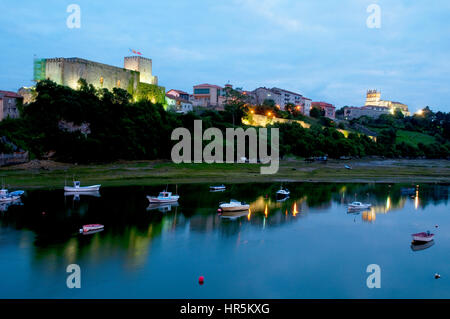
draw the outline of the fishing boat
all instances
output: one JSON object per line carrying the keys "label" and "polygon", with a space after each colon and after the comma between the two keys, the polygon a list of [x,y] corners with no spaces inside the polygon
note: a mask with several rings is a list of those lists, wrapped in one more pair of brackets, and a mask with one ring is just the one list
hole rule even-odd
{"label": "fishing boat", "polygon": [[80,229],[80,233],[90,233],[100,231],[104,229],[104,225],[100,224],[86,224],[88,225],[83,225],[82,229]]}
{"label": "fishing boat", "polygon": [[413,239],[414,242],[431,242],[429,241],[433,240],[434,234],[430,233],[430,231],[426,231],[428,232],[422,232],[414,234],[411,235]]}
{"label": "fishing boat", "polygon": [[353,203],[348,204],[348,209],[359,210],[363,209],[367,209],[371,207],[371,204],[367,203],[355,202],[351,202]]}
{"label": "fishing boat", "polygon": [[6,188],[5,190],[4,188],[0,190],[0,202],[2,203],[11,202],[19,200],[24,193],[24,191],[20,190],[12,192],[9,192]]}
{"label": "fishing boat", "polygon": [[284,190],[282,186],[276,193],[277,200],[283,200],[290,196],[290,192],[289,190],[285,188]]}
{"label": "fishing boat", "polygon": [[223,203],[219,205],[219,207],[220,211],[225,212],[239,211],[248,210],[250,207],[250,205],[244,202],[241,202],[233,199],[228,203]]}
{"label": "fishing boat", "polygon": [[226,187],[222,184],[223,185],[214,186],[210,186],[210,190],[215,191],[221,191],[226,189]]}
{"label": "fishing boat", "polygon": [[75,181],[73,182],[74,186],[73,187],[71,186],[66,186],[64,187],[64,191],[69,192],[92,192],[99,191],[101,185],[82,186],[80,186],[80,181]]}
{"label": "fishing boat", "polygon": [[172,193],[171,192],[163,191],[161,192],[160,192],[158,196],[147,196],[147,200],[148,199],[150,203],[173,203],[178,201],[179,197],[178,195],[172,195]]}

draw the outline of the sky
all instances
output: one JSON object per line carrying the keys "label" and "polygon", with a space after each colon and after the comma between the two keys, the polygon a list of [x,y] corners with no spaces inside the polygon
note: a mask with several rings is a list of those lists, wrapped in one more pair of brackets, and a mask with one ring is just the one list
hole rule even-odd
{"label": "sky", "polygon": [[[229,83],[250,91],[261,86],[282,88],[299,93],[316,101],[325,101],[340,107],[346,105],[363,106],[367,89],[381,89],[382,99],[397,101],[407,104],[412,112],[427,106],[436,111],[450,112],[450,1],[370,0],[229,0],[225,1],[209,0],[130,0],[124,1],[108,0],[40,0],[0,0],[0,37],[2,45],[0,51],[0,90],[17,91],[20,87],[33,85],[33,58],[78,57],[107,64],[123,67],[123,57],[130,55],[130,48],[153,60],[153,74],[158,76],[159,84],[168,89],[179,89],[192,93],[192,85],[204,83],[222,85]],[[80,28],[68,28],[66,22],[69,15],[66,8],[71,4],[78,4],[81,11]],[[367,22],[374,12],[367,9],[374,3],[380,7],[380,28],[369,28]]]}

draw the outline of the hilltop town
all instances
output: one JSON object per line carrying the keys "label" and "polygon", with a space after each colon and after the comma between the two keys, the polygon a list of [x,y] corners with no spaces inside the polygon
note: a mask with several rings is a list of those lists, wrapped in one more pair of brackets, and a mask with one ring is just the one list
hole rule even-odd
{"label": "hilltop town", "polygon": [[[167,145],[171,145],[170,129],[182,125],[189,128],[193,119],[201,119],[216,127],[257,126],[278,126],[282,133],[280,151],[281,156],[296,156],[302,158],[325,156],[332,158],[358,158],[369,156],[420,158],[447,158],[450,153],[449,130],[450,114],[439,112],[435,113],[427,107],[412,116],[406,104],[382,99],[380,91],[368,89],[363,106],[345,106],[340,109],[324,101],[313,101],[302,94],[276,87],[259,87],[251,91],[233,87],[230,83],[222,86],[208,83],[193,85],[192,94],[175,88],[167,89],[159,84],[158,77],[153,74],[151,59],[140,56],[126,56],[122,68],[78,58],[59,58],[35,59],[33,73],[36,86],[20,88],[17,92],[0,91],[0,165],[19,163],[34,158],[52,158],[71,162],[110,161],[120,159],[168,159]],[[129,113],[126,104],[140,109]],[[97,117],[103,117],[105,122],[98,122]],[[110,107],[120,104],[116,109]]]}

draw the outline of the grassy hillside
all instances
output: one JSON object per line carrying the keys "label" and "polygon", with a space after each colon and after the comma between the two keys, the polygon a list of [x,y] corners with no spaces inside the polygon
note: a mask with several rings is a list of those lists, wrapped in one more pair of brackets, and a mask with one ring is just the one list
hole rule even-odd
{"label": "grassy hillside", "polygon": [[418,144],[418,143],[429,144],[436,142],[435,138],[433,136],[418,132],[402,130],[398,130],[397,133],[397,143],[405,142],[415,146],[419,145]]}

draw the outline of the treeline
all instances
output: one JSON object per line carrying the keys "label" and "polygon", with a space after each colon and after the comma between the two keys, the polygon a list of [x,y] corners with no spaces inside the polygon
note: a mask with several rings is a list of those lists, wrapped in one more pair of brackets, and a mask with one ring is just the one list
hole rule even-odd
{"label": "treeline", "polygon": [[[241,96],[233,91],[224,112],[208,110],[183,115],[165,111],[164,105],[152,103],[146,99],[136,100],[125,90],[116,88],[111,91],[104,89],[97,89],[83,80],[79,80],[79,88],[75,90],[46,80],[36,84],[36,98],[34,102],[20,107],[21,118],[15,119],[6,119],[0,122],[0,152],[11,149],[1,141],[5,140],[24,150],[29,151],[32,158],[52,158],[60,161],[84,163],[95,162],[108,162],[116,160],[169,159],[173,145],[178,142],[171,140],[172,130],[182,126],[193,132],[194,120],[200,119],[204,130],[212,126],[221,129],[225,135],[225,128],[240,127],[240,119],[248,110],[248,104],[240,100]],[[444,158],[450,155],[448,142],[437,145],[422,145],[413,148],[408,144],[397,143],[395,139],[395,131],[382,130],[376,142],[364,134],[351,133],[346,137],[328,120],[322,117],[308,130],[297,124],[277,124],[273,126],[280,128],[280,156],[294,155],[304,157],[327,155],[332,158],[344,156],[363,157],[369,155],[414,157],[421,156]],[[433,130],[434,125],[424,122],[420,124],[428,130]],[[445,133],[439,133],[446,142]],[[268,111],[272,106],[266,105]]]}

